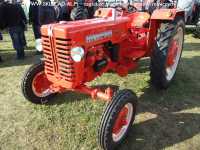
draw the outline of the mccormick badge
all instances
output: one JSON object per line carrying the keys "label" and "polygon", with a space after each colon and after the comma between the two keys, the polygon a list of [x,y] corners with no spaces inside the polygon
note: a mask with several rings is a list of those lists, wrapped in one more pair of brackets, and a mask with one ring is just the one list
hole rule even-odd
{"label": "mccormick badge", "polygon": [[112,30],[108,30],[110,31],[106,31],[101,33],[90,35],[89,34],[86,38],[86,42],[88,43],[96,41],[101,40],[105,38],[112,37]]}

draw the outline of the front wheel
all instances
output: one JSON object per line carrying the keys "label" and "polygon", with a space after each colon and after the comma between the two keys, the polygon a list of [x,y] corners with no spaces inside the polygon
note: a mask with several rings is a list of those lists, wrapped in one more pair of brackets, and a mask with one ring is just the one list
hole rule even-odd
{"label": "front wheel", "polygon": [[53,84],[48,80],[44,71],[44,62],[39,62],[39,63],[32,65],[26,72],[23,77],[21,86],[22,92],[25,98],[31,102],[37,104],[42,104],[47,103],[50,99],[51,98],[56,94],[50,90],[50,86]]}
{"label": "front wheel", "polygon": [[130,90],[122,90],[118,92],[113,96],[112,100],[107,106],[102,116],[100,125],[99,130],[99,140],[101,147],[105,150],[112,150],[114,149],[123,141],[127,134],[135,118],[136,111],[137,99],[136,95]]}

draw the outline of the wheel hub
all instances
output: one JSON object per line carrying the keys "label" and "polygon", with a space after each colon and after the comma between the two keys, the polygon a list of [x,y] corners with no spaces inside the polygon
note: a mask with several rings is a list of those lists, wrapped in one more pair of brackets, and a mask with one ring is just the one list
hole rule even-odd
{"label": "wheel hub", "polygon": [[119,116],[117,118],[115,125],[113,129],[113,133],[116,134],[118,134],[123,127],[123,126],[127,125],[127,121],[126,118],[128,113],[128,109],[125,107],[124,107],[119,114]]}
{"label": "wheel hub", "polygon": [[167,60],[167,66],[172,66],[175,62],[175,61],[179,47],[177,46],[179,46],[177,41],[175,40],[173,40],[171,45],[172,45],[169,51],[168,57]]}
{"label": "wheel hub", "polygon": [[182,51],[182,47],[183,43],[184,32],[182,27],[179,27],[170,44],[167,57],[166,66],[166,78],[168,81],[172,80],[173,77],[176,71],[181,55]]}
{"label": "wheel hub", "polygon": [[35,94],[36,95],[39,97],[44,97],[50,95],[52,93],[50,89],[51,84],[52,84],[47,78],[44,71],[40,72],[37,74],[36,75],[33,79],[32,86],[33,91]]}
{"label": "wheel hub", "polygon": [[115,122],[114,125],[112,132],[112,136],[114,141],[117,142],[122,139],[125,134],[131,121],[131,120],[133,113],[133,105],[129,103],[127,104],[123,107],[119,113]]}

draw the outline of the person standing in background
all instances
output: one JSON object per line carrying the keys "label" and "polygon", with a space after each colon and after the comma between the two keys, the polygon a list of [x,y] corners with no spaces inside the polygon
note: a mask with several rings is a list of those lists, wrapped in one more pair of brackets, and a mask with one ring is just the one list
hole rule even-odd
{"label": "person standing in background", "polygon": [[21,0],[17,0],[17,4],[19,5],[17,5],[21,11],[22,8],[23,12],[22,11],[23,15],[23,19],[22,26],[24,26],[23,29],[24,30],[23,35],[23,42],[24,48],[27,48],[27,44],[25,35],[25,31],[27,31],[27,18],[25,9],[23,7],[24,5]]}
{"label": "person standing in background", "polygon": [[69,16],[68,13],[69,15],[69,10],[67,8],[67,4],[65,0],[60,0],[56,3],[58,4],[55,6],[56,11],[57,21],[67,21],[71,18],[67,17]]}
{"label": "person standing in background", "polygon": [[33,30],[36,42],[36,46],[37,54],[41,54],[42,52],[42,43],[40,29],[41,26],[47,24],[52,23],[56,21],[56,13],[54,7],[52,5],[50,0],[43,0],[40,6],[39,3],[37,0],[31,0],[30,2],[29,17],[30,21],[28,22],[31,22],[33,26]]}
{"label": "person standing in background", "polygon": [[8,30],[12,40],[13,46],[17,53],[17,59],[24,59],[25,55],[24,50],[25,45],[26,47],[26,43],[24,39],[24,32],[26,25],[27,22],[26,17],[22,8],[20,4],[16,3],[13,4],[9,3],[3,2],[3,4],[1,4],[1,16],[5,16],[2,18],[0,17],[2,22],[4,22],[4,27],[2,28],[8,28]]}
{"label": "person standing in background", "polygon": [[24,11],[25,15],[27,19],[28,21],[29,19],[29,10],[30,4],[30,0],[21,0],[21,5]]}
{"label": "person standing in background", "polygon": [[52,4],[50,0],[43,0],[41,5],[39,7],[39,22],[40,26],[56,22],[57,18],[56,20],[56,13],[54,7],[53,5],[52,7]]}
{"label": "person standing in background", "polygon": [[[5,4],[3,0],[0,0],[0,30],[2,30],[6,28],[6,23],[4,19],[4,14],[3,11],[4,13],[4,8]],[[4,39],[3,38],[1,31],[0,34],[0,41]],[[2,58],[0,55],[0,62],[2,62]]]}
{"label": "person standing in background", "polygon": [[[3,40],[3,37],[0,31],[0,41]],[[2,61],[2,57],[0,55],[0,64]]]}
{"label": "person standing in background", "polygon": [[30,1],[29,14],[29,23],[32,24],[33,31],[35,40],[35,45],[37,52],[36,50],[36,54],[40,54],[42,53],[41,38],[40,27],[41,27],[39,23],[39,2],[36,0],[32,0]]}
{"label": "person standing in background", "polygon": [[0,34],[0,41],[4,39],[3,38],[1,31]]}

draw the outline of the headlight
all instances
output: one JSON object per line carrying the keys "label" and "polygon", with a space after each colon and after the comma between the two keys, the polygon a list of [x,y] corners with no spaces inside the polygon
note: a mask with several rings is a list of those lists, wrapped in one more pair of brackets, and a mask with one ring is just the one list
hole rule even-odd
{"label": "headlight", "polygon": [[71,55],[72,59],[76,62],[80,62],[81,60],[84,56],[84,49],[81,47],[75,47],[71,49]]}
{"label": "headlight", "polygon": [[42,47],[42,40],[40,39],[36,39],[35,43],[35,47],[37,51],[41,52],[43,50]]}

